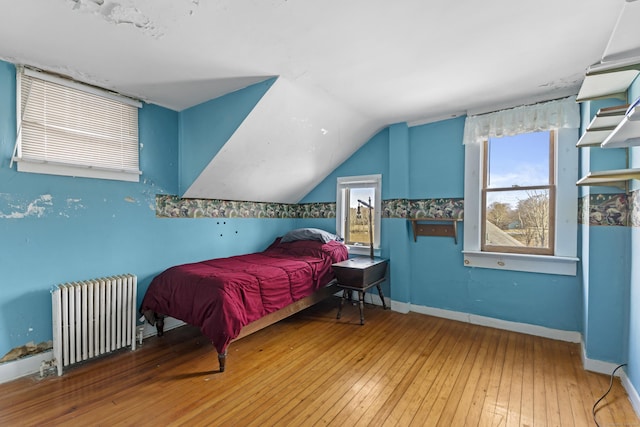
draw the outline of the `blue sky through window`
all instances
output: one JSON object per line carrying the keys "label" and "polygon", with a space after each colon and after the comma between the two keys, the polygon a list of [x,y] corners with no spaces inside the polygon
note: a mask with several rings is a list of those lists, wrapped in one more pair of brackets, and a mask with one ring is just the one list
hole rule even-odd
{"label": "blue sky through window", "polygon": [[371,204],[375,207],[375,200],[374,196],[375,190],[374,188],[354,188],[350,190],[350,196],[351,200],[350,200],[349,204],[351,208],[357,208],[358,203],[357,200],[359,199],[364,201],[368,203],[369,201],[369,197],[371,197]]}
{"label": "blue sky through window", "polygon": [[545,185],[549,183],[549,132],[537,132],[490,139],[488,188],[498,188],[518,186]]}
{"label": "blue sky through window", "polygon": [[518,187],[549,184],[549,131],[522,134],[497,138],[490,138],[489,142],[487,188],[513,188],[514,191],[502,192],[488,192],[487,197],[487,207],[495,202],[508,203],[515,209],[519,199],[528,198],[528,191],[518,191]]}

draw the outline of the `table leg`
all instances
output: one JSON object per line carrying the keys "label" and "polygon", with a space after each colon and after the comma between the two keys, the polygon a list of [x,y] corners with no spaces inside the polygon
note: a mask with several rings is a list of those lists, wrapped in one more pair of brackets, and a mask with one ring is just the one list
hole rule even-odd
{"label": "table leg", "polygon": [[386,310],[388,307],[386,305],[384,297],[380,283],[379,285],[378,283],[377,288],[378,292],[382,302],[383,309]]}
{"label": "table leg", "polygon": [[358,291],[359,295],[359,299],[360,319],[360,324],[363,325],[364,325],[364,297],[365,291]]}
{"label": "table leg", "polygon": [[347,296],[347,289],[345,289],[344,288],[342,297],[340,300],[339,310],[337,314],[337,319],[340,319],[341,317],[341,313],[343,308],[344,302]]}

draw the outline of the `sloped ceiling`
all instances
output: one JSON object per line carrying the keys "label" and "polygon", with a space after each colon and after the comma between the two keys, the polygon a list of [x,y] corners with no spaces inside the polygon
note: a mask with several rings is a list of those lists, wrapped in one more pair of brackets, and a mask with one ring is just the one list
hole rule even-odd
{"label": "sloped ceiling", "polygon": [[289,203],[296,203],[356,150],[359,145],[353,141],[363,142],[370,138],[378,123],[332,98],[316,88],[294,83],[280,76],[274,83],[229,140],[184,194],[187,198],[207,198],[214,194],[214,198],[236,200],[240,194],[244,200]]}
{"label": "sloped ceiling", "polygon": [[[463,1],[437,0],[322,0],[18,0],[0,2],[0,58],[14,63],[27,64],[66,75],[179,111],[277,75],[278,81],[185,194],[198,197],[295,202],[380,129],[395,122],[418,123],[576,94],[588,66],[601,58],[625,0],[543,0],[524,3],[510,0]],[[229,175],[244,170],[241,180],[231,180]]]}

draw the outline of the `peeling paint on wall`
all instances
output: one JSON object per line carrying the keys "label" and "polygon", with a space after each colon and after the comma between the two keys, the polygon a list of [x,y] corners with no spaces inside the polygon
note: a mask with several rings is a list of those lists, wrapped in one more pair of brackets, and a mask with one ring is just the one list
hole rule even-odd
{"label": "peeling paint on wall", "polygon": [[82,202],[82,199],[76,198],[67,198],[64,203],[54,204],[54,197],[49,194],[41,195],[32,200],[18,195],[6,193],[0,193],[0,219],[23,219],[29,217],[33,217],[40,218],[46,216],[57,215],[61,217],[69,218],[78,211],[86,209]]}
{"label": "peeling paint on wall", "polygon": [[130,25],[142,30],[142,32],[155,37],[160,37],[162,34],[154,23],[142,12],[134,6],[124,6],[120,3],[101,0],[71,0],[74,4],[73,9],[96,14],[99,15],[108,22],[117,25]]}
{"label": "peeling paint on wall", "polygon": [[[164,15],[159,15],[155,19],[153,15],[155,11],[153,2],[147,2],[131,0],[123,0],[119,2],[104,0],[69,0],[73,5],[73,10],[77,10],[85,13],[90,13],[99,16],[111,24],[120,25],[131,26],[140,31],[146,35],[156,38],[160,38],[165,35],[165,27],[160,20]],[[181,2],[175,2],[170,5],[173,9],[177,8],[182,9],[178,15],[190,16],[194,14],[196,9],[199,5],[199,0],[190,0]]]}
{"label": "peeling paint on wall", "polygon": [[0,359],[0,363],[8,362],[11,361],[35,354],[44,352],[52,349],[53,345],[52,341],[46,341],[40,343],[36,345],[34,342],[30,342],[22,346],[18,347],[12,349],[7,353]]}
{"label": "peeling paint on wall", "polygon": [[66,209],[62,211],[59,212],[58,215],[66,218],[70,218],[70,212],[78,211],[83,209],[84,211],[85,207],[81,202],[83,201],[80,199],[70,198],[66,198]]}
{"label": "peeling paint on wall", "polygon": [[21,219],[27,217],[37,217],[39,218],[45,215],[49,207],[53,206],[53,197],[48,194],[42,195],[34,200],[16,200],[13,195],[6,193],[0,193],[0,219]]}

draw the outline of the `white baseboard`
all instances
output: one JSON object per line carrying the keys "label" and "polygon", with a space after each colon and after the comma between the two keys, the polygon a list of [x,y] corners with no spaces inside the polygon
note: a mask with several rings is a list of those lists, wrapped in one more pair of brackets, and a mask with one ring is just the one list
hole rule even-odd
{"label": "white baseboard", "polygon": [[[581,356],[584,369],[592,372],[604,374],[609,375],[614,371],[618,364],[593,359],[589,359],[586,354],[586,349],[583,341],[581,341]],[[616,376],[620,376],[622,371],[623,370],[619,370],[616,372]]]}
{"label": "white baseboard", "polygon": [[[43,362],[49,362],[53,360],[53,350],[43,352],[31,356],[0,364],[0,383],[8,382],[26,376],[39,373]],[[185,325],[185,322],[173,318],[167,317],[165,320],[165,325],[164,330],[167,331]],[[143,327],[143,338],[148,338],[157,334],[157,329],[146,322],[138,327]]]}
{"label": "white baseboard", "polygon": [[[385,303],[394,311],[405,314],[411,311],[422,314],[454,320],[477,325],[516,332],[558,340],[576,343],[581,343],[581,333],[573,331],[558,330],[541,326],[509,321],[492,318],[473,314],[406,303],[395,301],[385,297]],[[381,305],[379,295],[372,293],[365,293],[365,302],[377,305]]]}
{"label": "white baseboard", "polygon": [[31,356],[0,364],[0,383],[12,381],[21,377],[33,374],[39,372],[43,362],[50,362],[53,358],[53,354],[52,349],[32,356]]}
{"label": "white baseboard", "polygon": [[620,376],[621,380],[623,386],[627,392],[630,401],[638,417],[640,417],[640,396],[635,388],[624,371],[622,371]]}
{"label": "white baseboard", "polygon": [[[581,352],[583,365],[584,369],[594,372],[609,375],[614,371],[619,364],[590,359],[586,355],[586,349],[583,341],[581,344]],[[621,382],[627,393],[629,399],[636,414],[640,417],[640,396],[623,369],[619,369],[615,375],[620,378]]]}
{"label": "white baseboard", "polygon": [[[176,328],[187,324],[183,321],[170,317],[166,317],[164,320],[164,330],[165,332]],[[155,326],[151,326],[148,322],[145,321],[144,324],[138,327],[143,327],[143,338],[146,338],[157,335],[157,330]]]}
{"label": "white baseboard", "polygon": [[411,304],[407,303],[403,303],[392,300],[391,299],[390,306],[392,310],[400,313],[405,314],[406,314],[413,310],[411,310]]}
{"label": "white baseboard", "polygon": [[509,321],[482,316],[461,312],[411,304],[409,310],[419,313],[473,324],[537,336],[558,340],[576,343],[581,342],[581,336],[580,332],[559,330],[541,326]]}

